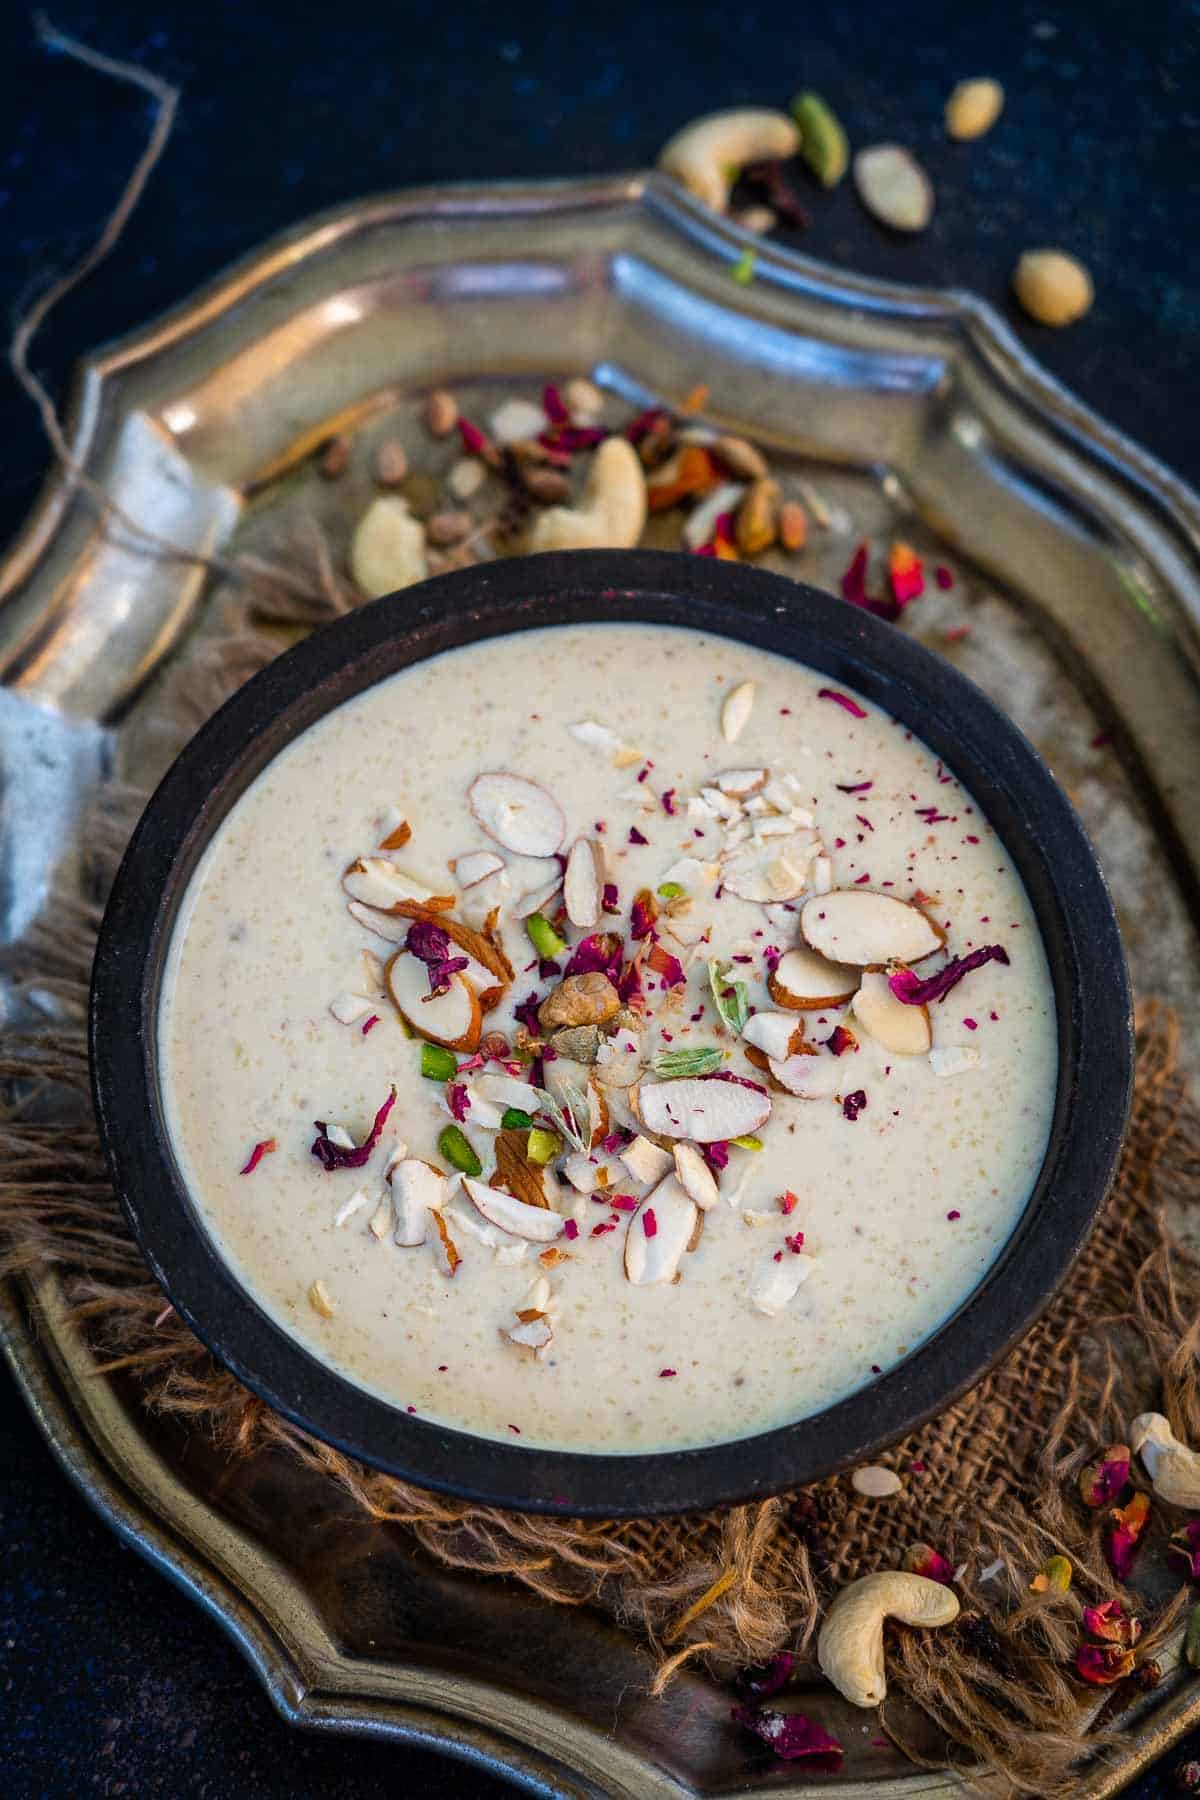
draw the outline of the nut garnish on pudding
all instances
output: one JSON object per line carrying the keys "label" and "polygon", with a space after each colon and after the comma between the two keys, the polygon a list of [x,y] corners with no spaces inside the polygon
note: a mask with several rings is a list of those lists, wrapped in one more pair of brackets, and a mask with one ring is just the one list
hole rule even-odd
{"label": "nut garnish on pudding", "polygon": [[814,1413],[903,1358],[960,1305],[1002,1249],[1037,1179],[1055,1099],[1056,1033],[1048,970],[1031,909],[1006,853],[970,796],[914,734],[846,687],[754,647],[684,630],[611,624],[534,631],[448,653],[383,681],[306,731],[260,775],[218,831],[189,887],[171,947],[159,1035],[167,1122],[183,1175],[218,1246],[262,1305],[316,1354],[405,1410],[485,1435],[577,1449],[624,1451],[721,1441]]}

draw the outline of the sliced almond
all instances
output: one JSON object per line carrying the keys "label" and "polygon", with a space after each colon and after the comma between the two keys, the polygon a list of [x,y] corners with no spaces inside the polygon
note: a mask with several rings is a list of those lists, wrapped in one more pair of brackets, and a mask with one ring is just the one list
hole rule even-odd
{"label": "sliced almond", "polygon": [[746,491],[743,483],[722,483],[697,504],[684,523],[681,534],[682,543],[686,548],[695,550],[710,542],[721,514],[736,512]]}
{"label": "sliced almond", "polygon": [[793,829],[787,836],[772,839],[764,844],[756,841],[736,850],[722,865],[722,880],[725,887],[738,897],[761,904],[780,903],[797,899],[807,890],[808,870],[815,846],[815,834],[811,831]]}
{"label": "sliced almond", "polygon": [[806,1099],[830,1098],[838,1092],[843,1075],[839,1059],[827,1053],[789,1055],[785,1060],[769,1059],[770,1074],[780,1086],[795,1096]]}
{"label": "sliced almond", "polygon": [[370,906],[351,898],[346,909],[356,921],[385,942],[402,946],[406,941],[410,921],[380,908]]}
{"label": "sliced almond", "polygon": [[786,1251],[777,1263],[773,1255],[762,1267],[752,1285],[749,1296],[751,1306],[757,1311],[767,1316],[775,1316],[792,1300],[805,1280],[812,1274],[814,1259],[802,1253],[796,1254]]}
{"label": "sliced almond", "polygon": [[551,856],[560,848],[566,829],[562,811],[550,794],[538,784],[506,771],[491,771],[478,775],[468,791],[468,800],[473,814],[484,831],[504,848],[520,855],[540,857]]}
{"label": "sliced almond", "polygon": [[531,1114],[537,1111],[537,1092],[529,1082],[501,1072],[483,1071],[473,1078],[472,1092],[499,1109],[514,1107]]}
{"label": "sliced almond", "polygon": [[308,1298],[310,1306],[320,1316],[327,1319],[334,1316],[335,1305],[323,1280],[319,1278],[312,1282],[308,1290]]}
{"label": "sliced almond", "polygon": [[419,1036],[447,1048],[473,1053],[478,1047],[482,1025],[482,1011],[477,993],[458,975],[452,976],[447,992],[434,998],[429,998],[428,970],[425,964],[407,952],[401,951],[387,964],[386,977],[389,994],[401,1015]]}
{"label": "sliced almond", "polygon": [[617,733],[610,728],[594,720],[589,719],[570,724],[567,728],[568,733],[578,741],[591,748],[606,752],[613,752],[622,748],[622,741]]}
{"label": "sliced almond", "polygon": [[704,1212],[715,1204],[719,1197],[719,1187],[715,1176],[701,1153],[691,1143],[679,1142],[673,1146],[676,1177],[687,1195]]}
{"label": "sliced almond", "polygon": [[416,1247],[425,1242],[429,1227],[428,1213],[441,1209],[445,1191],[445,1181],[442,1171],[421,1159],[410,1158],[389,1165],[387,1179],[391,1188],[395,1212],[394,1242],[402,1247]]}
{"label": "sliced almond", "polygon": [[563,894],[568,918],[573,926],[583,930],[590,930],[599,922],[601,907],[601,885],[599,862],[595,845],[588,838],[580,837],[573,844],[569,852],[563,882]]}
{"label": "sliced almond", "polygon": [[364,1185],[356,1189],[339,1207],[334,1217],[334,1228],[339,1228],[373,1199],[377,1198],[378,1189]]}
{"label": "sliced almond", "polygon": [[640,1134],[620,1152],[620,1159],[636,1183],[652,1184],[662,1179],[673,1166],[672,1153]]}
{"label": "sliced almond", "polygon": [[901,1055],[923,1055],[930,1050],[932,1038],[927,1006],[906,1004],[892,993],[887,973],[867,971],[853,1000],[851,1010],[866,1032],[886,1050]]}
{"label": "sliced almond", "polygon": [[638,1110],[646,1130],[670,1139],[690,1139],[698,1143],[723,1141],[754,1133],[771,1114],[770,1095],[740,1081],[698,1078],[642,1084],[638,1092]]}
{"label": "sliced almond", "polygon": [[947,1078],[963,1074],[980,1066],[982,1060],[980,1051],[972,1045],[949,1045],[936,1047],[929,1052],[929,1063],[934,1074],[939,1077]]}
{"label": "sliced almond", "polygon": [[520,1200],[528,1206],[544,1209],[549,1206],[544,1183],[545,1171],[543,1166],[529,1162],[527,1154],[527,1133],[523,1130],[500,1130],[494,1142],[496,1161],[496,1177]]}
{"label": "sliced almond", "polygon": [[646,1197],[638,1211],[630,1216],[625,1235],[624,1266],[627,1278],[633,1285],[649,1285],[674,1281],[698,1220],[697,1207],[674,1176],[668,1174]]}
{"label": "sliced almond", "polygon": [[450,866],[460,887],[469,888],[506,868],[503,859],[494,852],[484,850],[467,853],[455,860]]}
{"label": "sliced almond", "polygon": [[434,1246],[438,1265],[444,1274],[452,1279],[462,1260],[447,1223],[441,1212],[435,1209],[427,1212],[427,1223],[430,1228],[429,1240]]}
{"label": "sliced almond", "polygon": [[330,1013],[338,1022],[347,1026],[356,1023],[369,1011],[371,1003],[361,996],[347,992],[337,994],[329,1006]]}
{"label": "sliced almond", "polygon": [[739,683],[726,697],[721,711],[721,729],[724,740],[731,743],[737,740],[748,722],[753,709],[756,687],[754,681]]}
{"label": "sliced almond", "polygon": [[609,1107],[607,1097],[593,1070],[589,1075],[586,1088],[590,1129],[589,1148],[596,1149],[609,1133]]}
{"label": "sliced almond", "polygon": [[487,1222],[514,1236],[540,1242],[549,1242],[561,1233],[564,1221],[560,1215],[546,1208],[534,1206],[470,1177],[463,1177],[462,1187],[473,1205]]}
{"label": "sliced almond", "polygon": [[576,1192],[585,1195],[593,1194],[599,1185],[599,1167],[588,1154],[577,1151],[567,1156],[561,1164],[561,1174]]}
{"label": "sliced almond", "polygon": [[815,857],[811,866],[810,876],[813,893],[819,895],[829,894],[833,886],[832,859],[822,852]]}
{"label": "sliced almond", "polygon": [[848,964],[833,962],[811,950],[801,946],[785,953],[768,976],[768,989],[776,1005],[795,1011],[813,1010],[840,1005],[850,998],[858,988],[861,977],[861,970]]}
{"label": "sliced almond", "polygon": [[515,902],[512,908],[513,915],[522,920],[543,911],[556,896],[563,884],[563,878],[561,872],[552,877],[544,885],[528,891]]}
{"label": "sliced almond", "polygon": [[426,886],[409,875],[389,859],[381,857],[357,858],[345,871],[342,878],[343,888],[350,897],[367,905],[387,909],[398,901],[415,901],[442,911],[453,907],[453,896],[437,896]]}
{"label": "sliced almond", "polygon": [[742,1034],[743,1041],[756,1049],[768,1059],[784,1060],[789,1056],[797,1030],[803,1035],[803,1026],[798,1027],[793,1011],[763,1011],[754,1014],[749,1018]]}
{"label": "sliced almond", "polygon": [[515,1345],[538,1351],[547,1347],[553,1338],[553,1327],[547,1314],[533,1309],[524,1309],[514,1325],[505,1329],[502,1335]]}
{"label": "sliced almond", "polygon": [[769,771],[765,768],[745,768],[725,771],[716,777],[716,785],[722,793],[740,799],[759,793],[767,783]]}
{"label": "sliced almond", "polygon": [[426,921],[434,924],[444,931],[458,949],[483,967],[501,984],[506,985],[514,979],[514,971],[489,919],[480,929],[473,929],[457,919],[432,908],[427,904],[398,900],[391,910],[396,915],[412,921]]}
{"label": "sliced almond", "polygon": [[895,963],[914,964],[933,954],[943,946],[946,934],[915,905],[865,887],[852,887],[810,897],[800,910],[800,930],[807,944],[825,958],[864,967]]}

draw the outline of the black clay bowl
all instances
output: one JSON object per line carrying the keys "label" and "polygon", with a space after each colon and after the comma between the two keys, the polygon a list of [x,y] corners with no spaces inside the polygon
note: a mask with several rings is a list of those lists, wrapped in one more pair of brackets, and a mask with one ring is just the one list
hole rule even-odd
{"label": "black clay bowl", "polygon": [[[819,592],[747,566],[658,552],[596,552],[505,561],[442,577],[364,608],[284,654],[236,694],[190,743],[154,794],[123,861],[101,930],[92,990],[91,1041],[95,1104],[113,1178],[146,1259],[183,1318],[239,1378],[280,1412],[346,1452],[417,1483],[507,1507],[596,1516],[682,1511],[772,1493],[861,1460],[912,1429],[977,1380],[1033,1323],[1078,1253],[1112,1178],[1129,1104],[1133,1060],[1130,994],[1116,919],[1091,848],[1066,798],[1034,750],[980,690],[892,626]],[[451,647],[543,625],[604,619],[686,624],[786,654],[856,688],[917,732],[971,789],[1011,854],[1034,905],[1052,971],[1059,1030],[1058,1092],[1049,1147],[1034,1194],[1013,1237],[979,1287],[929,1341],[867,1388],[794,1425],[712,1447],[639,1455],[568,1454],[487,1440],[406,1415],[325,1367],[268,1317],[225,1265],[201,1225],[177,1170],[164,1125],[156,1064],[156,1021],[168,942],[189,879],[213,833],[251,781],[300,732],[351,696],[399,669]]]}

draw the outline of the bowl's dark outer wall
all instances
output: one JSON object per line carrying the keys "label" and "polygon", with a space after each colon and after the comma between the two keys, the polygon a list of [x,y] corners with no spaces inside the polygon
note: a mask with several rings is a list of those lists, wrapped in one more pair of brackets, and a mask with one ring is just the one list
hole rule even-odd
{"label": "bowl's dark outer wall", "polygon": [[[603,551],[507,560],[441,577],[357,611],[280,657],[235,694],[184,750],[151,800],[118,873],[101,930],[93,974],[91,1036],[93,1085],[101,1131],[118,1191],[149,1263],[179,1311],[227,1364],[274,1407],[348,1451],[407,1479],[496,1505],[599,1517],[690,1511],[779,1491],[861,1460],[913,1428],[979,1376],[1029,1325],[1069,1266],[1109,1185],[1128,1108],[1133,1062],[1131,1003],[1117,920],[1090,846],[1063,793],[1027,741],[983,693],[931,651],[862,610],[761,568],[656,551]],[[348,1382],[273,1323],[232,1276],[203,1229],[174,1164],[160,1107],[156,1039],[163,971],[175,919],[198,861],[238,798],[278,753],[335,706],[407,664],[457,645],[531,627],[605,619],[649,620],[737,637],[813,665],[836,690],[849,685],[924,739],[963,781],[1013,858],[1031,899],[1049,962],[1058,1016],[1058,1092],[1047,1155],[1032,1200],[1008,1247],[975,1293],[931,1341],[871,1385],[810,1420],[729,1444],[660,1454],[616,1457],[565,1453],[473,1437],[407,1414]],[[839,706],[831,735],[850,726]]]}
{"label": "bowl's dark outer wall", "polygon": [[[858,136],[895,137],[922,153],[938,185],[939,213],[925,238],[899,243],[865,219],[846,190],[815,200],[811,250],[846,265],[921,283],[955,280],[1006,307],[1007,270],[1033,240],[1080,250],[1097,278],[1097,305],[1085,324],[1057,336],[1009,314],[1023,337],[1064,382],[1200,485],[1200,409],[1179,402],[1193,380],[1200,288],[1193,244],[1177,221],[1194,214],[1200,128],[1200,19],[1184,0],[1132,9],[1122,0],[1068,6],[1020,1],[996,15],[949,5],[747,5],[730,14],[660,6],[617,0],[577,5],[548,30],[542,9],[462,1],[441,21],[429,9],[342,0],[335,13],[309,0],[175,10],[112,1],[56,8],[57,22],[117,54],[142,55],[185,86],[185,104],[172,149],[117,257],[43,336],[35,361],[60,385],[81,349],[140,324],[286,223],[364,191],[412,182],[586,172],[649,163],[666,132],[694,113],[739,101],[769,104],[803,81],[827,92]],[[0,1375],[0,1518],[6,1559],[0,1585],[0,1712],[6,1724],[5,1785],[12,1795],[128,1792],[142,1799],[255,1792],[264,1800],[336,1787],[349,1800],[381,1793],[497,1800],[510,1785],[420,1750],[306,1736],[283,1726],[233,1646],[98,1522],[52,1460],[7,1375]],[[145,106],[34,50],[21,7],[0,17],[0,287],[9,313],[40,270],[58,265],[89,239],[144,138]],[[40,484],[45,454],[31,414],[14,398],[1,409],[0,535],[16,529]],[[937,121],[948,86],[971,72],[1000,76],[1010,99],[1000,135],[971,150],[942,144]],[[1168,1792],[1166,1771],[1138,1782],[1134,1800]]]}

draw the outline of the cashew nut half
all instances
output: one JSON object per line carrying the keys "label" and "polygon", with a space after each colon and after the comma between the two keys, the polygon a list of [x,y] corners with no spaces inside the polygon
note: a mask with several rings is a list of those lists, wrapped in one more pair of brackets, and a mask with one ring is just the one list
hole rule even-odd
{"label": "cashew nut half", "polygon": [[385,495],[375,499],[360,519],[352,539],[349,557],[351,573],[356,584],[369,600],[424,580],[428,574],[425,527],[411,515],[406,501],[399,496]]}
{"label": "cashew nut half", "polygon": [[795,122],[785,114],[767,109],[734,109],[703,116],[681,129],[661,150],[658,165],[673,176],[695,196],[718,212],[727,211],[731,189],[742,168],[749,163],[789,158],[799,152],[800,134]]}
{"label": "cashew nut half", "polygon": [[1141,1459],[1152,1481],[1155,1493],[1166,1502],[1194,1510],[1200,1510],[1200,1455],[1176,1438],[1168,1420],[1161,1414],[1150,1412],[1136,1416],[1130,1428],[1130,1445]]}
{"label": "cashew nut half", "polygon": [[627,548],[637,545],[645,523],[647,507],[646,484],[641,462],[628,440],[613,435],[602,442],[595,453],[579,505],[573,509],[556,505],[540,514],[530,534],[529,549],[534,552],[568,549]]}
{"label": "cashew nut half", "polygon": [[909,1625],[931,1627],[950,1624],[960,1611],[958,1599],[948,1586],[916,1574],[902,1571],[884,1571],[860,1578],[837,1594],[821,1628],[818,1641],[818,1662],[824,1674],[848,1701],[863,1708],[880,1704],[887,1693],[883,1643],[883,1621],[889,1616]]}

